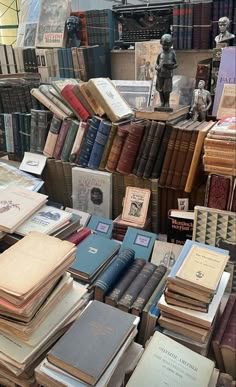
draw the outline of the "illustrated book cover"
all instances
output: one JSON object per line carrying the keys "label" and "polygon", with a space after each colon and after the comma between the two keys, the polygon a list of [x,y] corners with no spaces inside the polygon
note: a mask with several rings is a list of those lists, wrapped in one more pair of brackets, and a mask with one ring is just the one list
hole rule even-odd
{"label": "illustrated book cover", "polygon": [[123,207],[121,218],[126,221],[131,222],[144,226],[146,221],[151,193],[152,192],[148,189],[132,187],[128,186],[126,189]]}

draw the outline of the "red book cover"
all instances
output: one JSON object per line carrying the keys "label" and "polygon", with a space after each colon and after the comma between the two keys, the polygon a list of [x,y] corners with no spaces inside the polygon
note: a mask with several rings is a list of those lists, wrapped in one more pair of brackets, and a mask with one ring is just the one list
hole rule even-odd
{"label": "red book cover", "polygon": [[91,232],[91,230],[87,228],[82,228],[84,229],[80,230],[74,234],[72,235],[68,238],[67,237],[67,241],[69,241],[75,244],[76,245],[77,245],[88,236]]}
{"label": "red book cover", "polygon": [[232,177],[230,176],[219,175],[215,174],[212,174],[208,176],[208,180],[206,188],[206,191],[205,206],[210,208],[214,208],[222,210],[228,210],[229,200],[231,191],[232,183]]}
{"label": "red book cover", "polygon": [[81,119],[85,121],[90,117],[89,113],[78,99],[73,92],[73,89],[74,85],[67,85],[62,89],[61,94],[69,104],[74,111],[77,116]]}

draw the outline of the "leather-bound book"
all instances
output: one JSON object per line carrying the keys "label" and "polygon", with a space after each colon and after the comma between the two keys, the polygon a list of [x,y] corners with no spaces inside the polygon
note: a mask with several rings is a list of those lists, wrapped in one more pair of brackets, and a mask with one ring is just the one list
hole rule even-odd
{"label": "leather-bound book", "polygon": [[136,277],[131,283],[127,290],[126,290],[121,298],[118,302],[117,305],[118,309],[122,310],[126,312],[129,312],[131,307],[133,303],[137,298],[139,294],[150,278],[155,270],[157,266],[156,265],[149,262],[146,262],[146,263],[142,269]]}
{"label": "leather-bound book", "polygon": [[161,142],[165,127],[165,123],[160,121],[157,126],[153,140],[150,150],[147,162],[143,173],[143,177],[146,178],[150,178],[152,174],[152,172],[157,155],[158,154]]}
{"label": "leather-bound book", "polygon": [[53,157],[58,160],[59,159],[60,159],[61,154],[67,134],[72,123],[72,120],[70,119],[65,119],[62,123],[61,127],[56,143],[53,154]]}
{"label": "leather-bound book", "polygon": [[72,90],[73,92],[85,108],[88,112],[90,116],[93,116],[94,114],[94,112],[90,105],[82,93],[78,86],[79,85],[75,85]]}
{"label": "leather-bound book", "polygon": [[175,145],[176,138],[178,133],[178,128],[175,126],[173,126],[171,132],[167,146],[165,155],[159,181],[159,186],[166,186],[166,181],[168,174],[173,152]]}
{"label": "leather-bound book", "polygon": [[213,174],[209,174],[208,177],[206,187],[205,206],[210,208],[214,208],[222,210],[228,210],[230,196],[231,192],[232,184],[232,176],[228,176]]}
{"label": "leather-bound book", "polygon": [[61,154],[61,160],[64,161],[69,161],[70,156],[73,145],[74,142],[78,131],[79,125],[79,121],[77,120],[72,120],[72,122],[68,131],[64,144]]}
{"label": "leather-bound book", "polygon": [[110,172],[115,172],[117,167],[122,150],[126,137],[128,134],[129,124],[121,126],[119,124],[117,131],[115,138],[114,138],[112,146],[108,157],[107,162],[105,169]]}
{"label": "leather-bound book", "polygon": [[104,297],[109,290],[114,286],[118,279],[122,277],[124,273],[134,260],[135,255],[133,249],[125,249],[120,254],[119,252],[117,256],[103,273],[99,277],[95,283],[94,294],[94,299],[102,302],[104,301]]}
{"label": "leather-bound book", "polygon": [[116,283],[114,287],[105,297],[105,302],[110,305],[115,306],[117,306],[117,303],[120,299],[126,290],[142,269],[146,263],[146,260],[142,259],[136,258],[126,271],[125,275],[123,275],[121,279]]}
{"label": "leather-bound book", "polygon": [[140,159],[136,174],[136,176],[140,177],[144,176],[143,175],[150,151],[154,138],[158,122],[153,120],[151,123],[151,126],[148,132],[148,133],[143,151]]}
{"label": "leather-bound book", "polygon": [[78,99],[74,93],[73,90],[74,86],[72,85],[67,85],[62,89],[61,94],[64,98],[78,118],[85,121],[89,118],[90,114]]}
{"label": "leather-bound book", "polygon": [[144,126],[142,123],[131,122],[128,129],[128,134],[125,140],[116,169],[119,172],[123,174],[130,174],[132,171],[137,153],[143,136]]}
{"label": "leather-bound book", "polygon": [[79,159],[80,152],[84,138],[86,135],[89,124],[89,119],[87,122],[83,121],[80,121],[79,127],[74,141],[73,146],[71,150],[70,159],[69,161],[72,162],[77,163],[78,157]]}
{"label": "leather-bound book", "polygon": [[107,120],[102,120],[100,123],[95,139],[94,143],[89,160],[88,165],[89,168],[94,169],[98,169],[99,167],[102,156],[104,149],[105,146],[108,139],[109,133],[111,129],[111,122]]}
{"label": "leather-bound book", "polygon": [[149,120],[148,119],[145,123],[144,132],[144,134],[138,151],[133,168],[132,172],[135,176],[136,175],[139,163],[145,146],[147,139],[148,135],[151,125],[152,122]]}
{"label": "leather-bound book", "polygon": [[102,156],[99,167],[99,170],[105,170],[105,168],[110,151],[113,143],[113,141],[117,132],[118,126],[116,123],[112,123],[112,124],[108,137],[107,142],[106,142]]}
{"label": "leather-bound book", "polygon": [[83,142],[81,148],[80,154],[78,160],[79,165],[84,166],[82,167],[87,167],[95,140],[97,133],[101,120],[101,118],[94,115],[90,121],[88,129]]}
{"label": "leather-bound book", "polygon": [[165,274],[167,270],[167,268],[163,265],[159,265],[155,270],[146,284],[141,291],[133,304],[132,303],[131,309],[131,313],[139,316],[145,306],[146,302],[147,302],[159,283]]}

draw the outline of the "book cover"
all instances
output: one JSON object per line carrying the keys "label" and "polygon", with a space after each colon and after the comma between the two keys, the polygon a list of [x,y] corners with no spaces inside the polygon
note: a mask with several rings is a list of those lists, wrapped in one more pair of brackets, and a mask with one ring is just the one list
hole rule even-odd
{"label": "book cover", "polygon": [[72,170],[72,190],[73,208],[81,210],[85,212],[106,218],[111,219],[112,211],[112,174],[107,172],[99,171],[92,170],[87,168],[86,169],[79,167],[73,167]]}
{"label": "book cover", "polygon": [[111,239],[113,227],[113,222],[111,219],[100,217],[95,215],[91,215],[87,225],[87,228],[91,229],[95,233],[104,237],[105,238]]}
{"label": "book cover", "polygon": [[181,387],[183,384],[192,386],[193,387],[208,387],[209,383],[214,367],[214,362],[190,350],[184,346],[156,331],[153,336],[143,355],[127,384],[127,387],[140,387],[147,384],[150,387],[156,386],[157,378],[160,385]]}
{"label": "book cover", "polygon": [[140,226],[144,226],[146,221],[148,210],[151,193],[152,192],[148,189],[132,187],[127,187],[126,189],[123,207],[121,218],[126,221],[133,222],[140,225]]}
{"label": "book cover", "polygon": [[156,240],[154,244],[153,250],[150,261],[158,266],[159,265],[163,265],[167,267],[168,271],[170,271],[173,266],[178,258],[179,255],[182,249],[182,246],[174,243],[166,242],[160,240]]}
{"label": "book cover", "polygon": [[138,229],[132,227],[128,227],[125,237],[121,245],[120,250],[121,251],[126,248],[132,248],[135,252],[135,258],[142,258],[149,262],[150,258],[156,237],[157,237],[156,234],[155,234],[151,232]]}
{"label": "book cover", "polygon": [[70,156],[73,145],[74,142],[79,128],[80,123],[76,120],[72,120],[67,134],[65,139],[61,154],[61,157],[60,157],[62,161],[69,161]]}
{"label": "book cover", "polygon": [[168,214],[167,227],[167,242],[183,245],[187,239],[192,239],[193,228],[194,218],[194,212],[192,211],[176,210],[169,210]]}
{"label": "book cover", "polygon": [[99,235],[91,234],[86,238],[77,246],[76,251],[76,258],[74,262],[71,266],[69,270],[73,274],[75,274],[85,281],[90,281],[92,277],[94,277],[102,266],[110,261],[114,255],[119,251],[120,245],[119,243],[113,240],[109,240],[104,238]]}
{"label": "book cover", "polygon": [[102,120],[100,117],[94,116],[88,121],[87,120],[88,127],[87,127],[85,136],[83,141],[81,145],[81,149],[77,159],[77,163],[83,167],[87,167],[89,162],[91,153],[94,145],[98,130]]}
{"label": "book cover", "polygon": [[0,211],[1,215],[0,220],[0,230],[5,231],[10,233],[14,232],[17,227],[22,223],[34,212],[44,205],[47,199],[47,196],[39,193],[30,191],[25,188],[16,186],[10,186],[2,190],[1,189],[0,207]]}
{"label": "book cover", "polygon": [[[58,341],[56,345],[52,348],[47,357],[49,361],[67,371],[69,370],[72,375],[90,384],[95,385],[121,347],[135,328],[135,316],[130,315],[103,303],[94,300],[85,310],[64,336]],[[103,355],[98,357],[97,354],[102,349]],[[107,318],[104,320],[104,315]]]}
{"label": "book cover", "polygon": [[110,121],[106,120],[102,120],[99,125],[98,129],[93,146],[90,156],[88,164],[88,167],[94,169],[98,169],[102,158],[103,153],[111,128],[112,124]]}
{"label": "book cover", "polygon": [[208,177],[206,187],[206,191],[204,205],[209,208],[214,208],[222,210],[228,210],[231,191],[232,189],[232,177],[228,176],[212,174],[209,174]]}
{"label": "book cover", "polygon": [[213,116],[217,116],[217,112],[219,107],[220,100],[222,93],[224,84],[234,84],[235,82],[235,78],[236,56],[236,46],[231,46],[233,47],[225,47],[222,49],[222,53],[218,76],[217,81],[215,95],[212,112]]}
{"label": "book cover", "polygon": [[34,174],[39,175],[41,175],[44,168],[46,164],[46,160],[47,160],[46,156],[39,154],[28,152],[24,152],[24,156],[22,161],[19,167],[20,170]]}
{"label": "book cover", "polygon": [[235,115],[236,107],[236,85],[235,83],[231,84],[225,83],[223,86],[223,88],[217,112],[217,119],[221,119],[227,116],[233,116]]}

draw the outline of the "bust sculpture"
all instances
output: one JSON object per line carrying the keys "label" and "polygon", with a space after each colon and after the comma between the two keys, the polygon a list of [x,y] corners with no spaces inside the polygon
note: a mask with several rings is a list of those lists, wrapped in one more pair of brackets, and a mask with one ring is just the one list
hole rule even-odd
{"label": "bust sculpture", "polygon": [[71,16],[67,19],[66,23],[66,27],[68,32],[67,46],[68,48],[75,47],[79,47],[81,43],[81,42],[78,36],[79,29],[80,25],[80,21],[78,17],[76,16]]}
{"label": "bust sculpture", "polygon": [[174,110],[170,106],[169,101],[172,88],[173,69],[174,69],[178,66],[177,64],[176,55],[174,49],[172,48],[173,42],[172,36],[169,34],[164,34],[161,38],[160,42],[162,46],[162,51],[158,54],[155,67],[157,74],[156,86],[156,90],[159,92],[161,104],[160,106],[155,107],[155,110],[166,111],[170,111]]}
{"label": "bust sculpture", "polygon": [[218,21],[219,30],[219,34],[215,37],[215,41],[218,47],[220,44],[229,45],[230,41],[236,36],[234,35],[228,31],[230,23],[230,21],[228,17],[224,16],[225,17],[221,17]]}
{"label": "bust sculpture", "polygon": [[212,103],[212,100],[210,92],[204,88],[205,86],[205,82],[204,80],[200,80],[198,84],[198,89],[194,89],[190,112],[189,112],[192,117],[192,118],[195,122],[197,120],[202,121],[206,119],[207,113]]}

